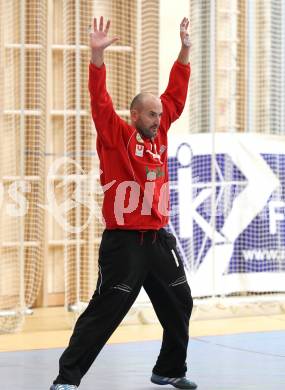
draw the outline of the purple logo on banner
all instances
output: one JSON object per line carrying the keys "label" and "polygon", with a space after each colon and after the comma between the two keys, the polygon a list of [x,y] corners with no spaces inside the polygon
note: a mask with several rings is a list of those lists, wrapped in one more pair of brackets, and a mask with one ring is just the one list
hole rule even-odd
{"label": "purple logo on banner", "polygon": [[[281,199],[285,199],[285,155],[275,154],[260,154],[258,158],[263,160],[261,167],[257,164],[254,170],[248,163],[242,171],[232,160],[231,155],[219,153],[215,154],[215,180],[212,180],[212,156],[208,154],[193,155],[189,144],[189,162],[184,164],[177,156],[169,156],[169,163],[171,215],[168,229],[174,231],[179,240],[179,250],[186,266],[193,270],[198,270],[213,243],[213,231],[215,235],[215,245],[222,245],[233,244],[233,249],[229,261],[225,270],[225,274],[237,273],[276,272],[285,271],[285,202]],[[183,210],[188,208],[190,214],[183,227],[180,220],[185,217]],[[269,184],[275,176],[279,180],[280,186]],[[187,222],[189,226],[189,235],[181,234],[181,229],[187,230]],[[264,168],[263,182],[260,176]],[[247,175],[247,168],[251,170],[251,174]],[[187,187],[191,192],[187,196]],[[185,193],[184,197],[179,192]],[[268,172],[270,177],[267,181]],[[184,178],[182,183],[180,177]],[[183,201],[184,205],[179,204]]]}

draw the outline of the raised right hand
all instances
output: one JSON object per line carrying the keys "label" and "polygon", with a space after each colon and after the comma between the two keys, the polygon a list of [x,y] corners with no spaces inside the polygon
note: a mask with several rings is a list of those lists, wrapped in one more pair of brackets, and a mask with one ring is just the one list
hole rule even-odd
{"label": "raised right hand", "polygon": [[100,18],[99,26],[99,30],[97,27],[97,18],[94,18],[93,25],[93,31],[90,32],[90,46],[92,50],[103,50],[119,39],[119,38],[115,36],[112,38],[108,38],[108,31],[111,23],[109,19],[107,22],[105,28],[104,27],[104,21],[102,15]]}

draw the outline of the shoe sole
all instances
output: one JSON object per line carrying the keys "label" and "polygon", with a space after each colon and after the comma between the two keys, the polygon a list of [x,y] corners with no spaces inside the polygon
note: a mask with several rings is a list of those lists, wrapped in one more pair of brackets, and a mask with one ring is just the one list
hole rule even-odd
{"label": "shoe sole", "polygon": [[172,383],[168,383],[156,381],[152,379],[151,378],[151,382],[158,385],[167,385]]}
{"label": "shoe sole", "polygon": [[189,388],[185,388],[179,387],[174,384],[170,382],[164,383],[166,382],[162,382],[156,381],[152,379],[151,378],[151,382],[158,385],[170,385],[176,388],[183,390],[183,389],[185,390],[189,390],[193,389],[193,390],[197,388],[199,386],[195,386],[194,388],[194,386],[190,388],[188,387]]}

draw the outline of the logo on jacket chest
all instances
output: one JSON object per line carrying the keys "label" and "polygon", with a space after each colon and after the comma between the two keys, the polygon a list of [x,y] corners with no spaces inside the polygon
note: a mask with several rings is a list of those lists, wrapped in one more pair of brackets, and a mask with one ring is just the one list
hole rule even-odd
{"label": "logo on jacket chest", "polygon": [[138,144],[136,144],[135,153],[135,155],[139,157],[143,157],[144,149],[144,145]]}
{"label": "logo on jacket chest", "polygon": [[161,177],[164,177],[164,170],[160,167],[158,167],[154,169],[148,169],[150,168],[146,166],[146,176],[147,180],[148,180],[152,181],[157,179]]}

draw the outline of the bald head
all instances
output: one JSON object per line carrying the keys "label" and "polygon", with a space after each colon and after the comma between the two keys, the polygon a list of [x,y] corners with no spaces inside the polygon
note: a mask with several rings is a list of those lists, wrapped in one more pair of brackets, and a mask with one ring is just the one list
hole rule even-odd
{"label": "bald head", "polygon": [[155,100],[160,102],[160,100],[158,97],[151,93],[147,92],[143,92],[138,94],[133,98],[133,99],[130,106],[130,110],[131,110],[135,109],[140,110],[146,102]]}
{"label": "bald head", "polygon": [[144,136],[148,138],[152,138],[156,136],[160,124],[160,120],[162,113],[162,104],[160,98],[152,94],[153,93],[143,92],[136,95],[131,103],[130,107],[131,115],[131,121],[133,126]]}

